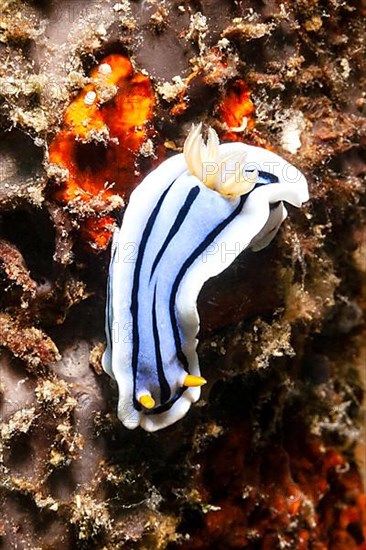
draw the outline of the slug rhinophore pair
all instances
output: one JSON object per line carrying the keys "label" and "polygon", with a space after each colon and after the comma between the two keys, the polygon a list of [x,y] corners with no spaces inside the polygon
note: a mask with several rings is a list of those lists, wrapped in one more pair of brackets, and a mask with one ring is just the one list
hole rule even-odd
{"label": "slug rhinophore pair", "polygon": [[216,132],[209,128],[207,144],[203,142],[200,125],[192,129],[186,140],[183,152],[165,161],[145,178],[132,194],[120,228],[114,235],[107,293],[106,318],[107,347],[103,357],[103,368],[117,381],[119,392],[118,417],[127,428],[134,429],[139,425],[147,431],[156,431],[172,424],[184,416],[193,402],[198,401],[205,380],[201,377],[196,349],[199,324],[197,297],[205,281],[226,269],[240,252],[249,247],[258,251],[272,240],[287,214],[282,200],[298,207],[309,198],[306,179],[294,166],[270,151],[240,143],[219,144]]}

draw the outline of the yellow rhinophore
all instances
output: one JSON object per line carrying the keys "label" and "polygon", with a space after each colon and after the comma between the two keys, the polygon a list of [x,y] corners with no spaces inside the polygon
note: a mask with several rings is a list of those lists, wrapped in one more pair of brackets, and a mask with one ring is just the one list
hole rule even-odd
{"label": "yellow rhinophore", "polygon": [[183,382],[183,386],[188,387],[198,387],[202,386],[208,382],[202,377],[200,376],[188,375],[190,374],[186,375],[184,380]]}
{"label": "yellow rhinophore", "polygon": [[142,395],[139,399],[139,401],[142,406],[147,409],[151,409],[154,408],[155,404],[155,401],[150,394],[144,394],[146,395]]}

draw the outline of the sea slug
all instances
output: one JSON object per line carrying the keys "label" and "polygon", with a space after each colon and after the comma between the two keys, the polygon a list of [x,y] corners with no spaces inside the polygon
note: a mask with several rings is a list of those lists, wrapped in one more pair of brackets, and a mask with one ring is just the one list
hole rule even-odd
{"label": "sea slug", "polygon": [[106,320],[107,347],[103,357],[103,369],[117,381],[119,392],[118,417],[127,428],[134,429],[139,425],[147,431],[156,431],[172,424],[183,417],[200,395],[200,388],[206,381],[201,377],[196,349],[199,324],[197,297],[205,281],[226,269],[240,252],[249,247],[259,251],[271,241],[287,214],[283,201],[299,208],[308,198],[308,186],[305,178],[299,170],[277,155],[265,149],[240,143],[219,144],[216,132],[210,128],[206,145],[201,134],[202,126],[193,127],[186,140],[183,152],[163,162],[133,191],[120,228],[114,235],[107,291]]}

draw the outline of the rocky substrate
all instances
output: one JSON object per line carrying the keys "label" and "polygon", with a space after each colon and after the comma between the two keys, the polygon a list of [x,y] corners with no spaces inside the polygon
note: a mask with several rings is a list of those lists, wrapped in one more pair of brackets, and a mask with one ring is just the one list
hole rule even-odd
{"label": "rocky substrate", "polygon": [[[365,372],[366,237],[365,226],[366,124],[365,4],[361,1],[307,0],[296,2],[210,0],[204,1],[49,1],[1,0],[0,31],[0,435],[0,546],[5,549],[113,549],[226,550],[237,549],[366,550],[365,499],[363,477],[365,454],[362,431]],[[222,140],[236,140],[267,147],[284,156],[307,175],[312,200],[300,211],[292,210],[274,242],[260,253],[245,252],[225,273],[207,283],[198,298],[201,323],[199,354],[203,375],[209,380],[201,400],[180,423],[155,434],[125,430],[116,417],[117,388],[102,370],[100,360],[104,347],[104,307],[111,232],[122,216],[131,191],[154,165],[181,149],[190,125],[199,121],[215,127]]]}

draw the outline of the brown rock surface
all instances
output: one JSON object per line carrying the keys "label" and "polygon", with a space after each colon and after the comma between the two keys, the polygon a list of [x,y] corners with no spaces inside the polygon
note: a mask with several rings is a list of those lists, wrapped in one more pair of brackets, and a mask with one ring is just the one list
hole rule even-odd
{"label": "brown rock surface", "polygon": [[[366,244],[365,225],[366,123],[365,3],[309,0],[297,2],[210,0],[201,1],[86,1],[0,0],[0,547],[6,549],[215,549],[366,550],[365,499],[362,477],[365,448],[361,429],[365,370]],[[85,143],[74,144],[75,134],[65,124],[65,113],[93,83],[90,73],[109,54],[130,58],[136,75],[141,73],[153,90],[155,105],[152,117],[146,121],[141,148],[129,168],[137,183],[157,161],[180,149],[190,124],[200,120],[215,127],[223,139],[236,139],[272,148],[304,171],[310,181],[311,201],[301,212],[293,209],[275,241],[260,253],[245,252],[225,273],[207,283],[198,299],[202,323],[199,356],[208,383],[201,400],[180,423],[156,434],[126,431],[115,417],[116,388],[99,367],[104,337],[103,318],[110,229],[133,184],[118,167],[108,167],[120,196],[111,191],[68,202],[60,193],[70,179],[70,166],[49,162],[52,145],[68,129],[71,147],[96,151],[119,147],[106,132],[89,134]],[[237,97],[244,124],[227,124],[227,111],[221,107],[233,90],[244,90],[242,81],[250,92]],[[118,90],[98,85],[99,100],[112,110]],[[77,158],[76,174],[86,168],[99,184],[98,162],[86,163],[84,153]]]}

